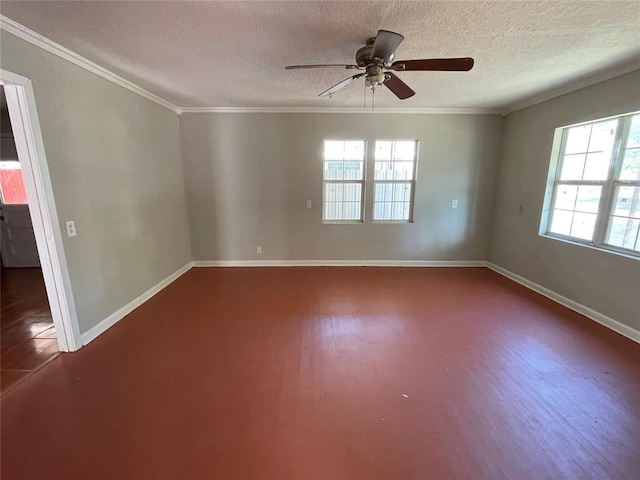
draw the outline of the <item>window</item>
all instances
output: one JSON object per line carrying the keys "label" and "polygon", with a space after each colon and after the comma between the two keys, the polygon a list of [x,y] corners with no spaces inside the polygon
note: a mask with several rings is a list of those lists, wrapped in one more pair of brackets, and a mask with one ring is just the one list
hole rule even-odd
{"label": "window", "polygon": [[412,218],[412,203],[415,179],[415,171],[417,152],[417,141],[406,141],[378,140],[375,144],[374,189],[373,221],[382,221],[410,222]]}
{"label": "window", "polygon": [[363,207],[365,155],[365,142],[361,140],[350,141],[336,140],[324,140],[324,197],[323,220],[327,222],[363,222]]}
{"label": "window", "polygon": [[640,250],[640,114],[632,114],[560,129],[560,146],[557,158],[552,158],[551,177],[552,183],[546,197],[550,199],[550,207],[543,215],[542,233],[552,236],[570,239],[600,248],[638,255]]}
{"label": "window", "polygon": [[23,181],[22,170],[18,161],[0,161],[0,195],[3,204],[28,204],[25,188]]}

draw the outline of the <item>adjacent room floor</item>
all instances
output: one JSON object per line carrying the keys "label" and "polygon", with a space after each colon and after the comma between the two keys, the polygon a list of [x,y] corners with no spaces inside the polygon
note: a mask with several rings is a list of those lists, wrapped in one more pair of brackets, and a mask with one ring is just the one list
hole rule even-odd
{"label": "adjacent room floor", "polygon": [[1,391],[5,392],[23,379],[59,354],[57,341],[45,288],[41,268],[2,268],[0,282],[1,299],[0,324],[0,343]]}
{"label": "adjacent room floor", "polygon": [[448,269],[377,268],[193,269],[80,351],[60,356],[2,396],[2,478],[180,479],[539,479],[543,478],[636,479],[640,468],[640,346],[627,339],[484,268]]}

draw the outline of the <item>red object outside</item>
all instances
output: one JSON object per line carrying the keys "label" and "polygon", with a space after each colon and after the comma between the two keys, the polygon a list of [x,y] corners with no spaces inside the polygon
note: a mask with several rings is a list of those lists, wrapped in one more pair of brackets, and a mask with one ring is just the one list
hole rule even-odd
{"label": "red object outside", "polygon": [[2,202],[5,204],[27,204],[28,202],[21,169],[4,169],[0,168],[0,188],[2,195]]}

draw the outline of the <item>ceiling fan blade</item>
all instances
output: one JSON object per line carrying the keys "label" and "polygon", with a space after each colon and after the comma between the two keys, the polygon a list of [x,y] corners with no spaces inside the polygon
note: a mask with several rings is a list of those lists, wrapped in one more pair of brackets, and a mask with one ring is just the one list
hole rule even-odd
{"label": "ceiling fan blade", "polygon": [[403,100],[411,97],[416,94],[410,87],[394,74],[390,72],[386,72],[385,75],[389,77],[384,83],[385,86],[395,94],[398,98]]}
{"label": "ceiling fan blade", "polygon": [[323,92],[318,95],[321,96],[328,96],[332,95],[343,88],[350,84],[352,81],[365,75],[365,73],[361,73],[356,75],[355,75],[344,80]]}
{"label": "ceiling fan blade", "polygon": [[462,58],[450,58],[432,59],[404,60],[396,61],[388,68],[398,71],[468,71],[472,69],[474,64],[473,58],[467,57]]}
{"label": "ceiling fan blade", "polygon": [[355,69],[359,69],[358,65],[340,64],[317,64],[315,65],[295,65],[285,66],[285,69],[289,70],[296,69],[302,69],[323,68],[334,68]]}
{"label": "ceiling fan blade", "polygon": [[370,59],[379,58],[386,62],[390,61],[395,51],[404,39],[403,35],[393,32],[385,30],[379,30],[374,42],[371,52]]}

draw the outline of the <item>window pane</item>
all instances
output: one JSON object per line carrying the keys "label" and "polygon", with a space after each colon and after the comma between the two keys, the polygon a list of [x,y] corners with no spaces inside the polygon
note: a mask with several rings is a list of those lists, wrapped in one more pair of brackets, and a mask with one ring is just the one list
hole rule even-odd
{"label": "window pane", "polygon": [[387,160],[391,160],[392,141],[376,141],[375,156],[375,160],[378,161]]}
{"label": "window pane", "polygon": [[584,125],[582,126],[574,127],[569,129],[567,139],[565,150],[565,154],[576,153],[584,153],[587,151],[591,129],[591,125]]}
{"label": "window pane", "polygon": [[343,141],[325,140],[324,145],[324,160],[364,160],[364,146],[365,142],[360,140],[356,141]]}
{"label": "window pane", "polygon": [[626,149],[625,154],[620,172],[619,178],[623,180],[640,180],[640,148],[635,148],[631,149]]}
{"label": "window pane", "polygon": [[324,180],[342,180],[344,177],[344,161],[324,161]]}
{"label": "window pane", "polygon": [[556,187],[555,201],[554,208],[568,210],[574,210],[576,201],[577,195],[578,186],[574,185],[565,185],[561,184]]}
{"label": "window pane", "polygon": [[402,162],[394,162],[394,180],[411,180],[413,177],[414,162],[400,161]]}
{"label": "window pane", "polygon": [[344,141],[324,141],[324,156],[325,160],[344,160]]}
{"label": "window pane", "polygon": [[638,115],[634,115],[632,119],[629,135],[627,143],[626,148],[640,147],[640,114]]}
{"label": "window pane", "polygon": [[360,220],[360,202],[345,202],[345,211],[344,220]]}
{"label": "window pane", "polygon": [[387,203],[383,203],[383,217],[379,220],[389,220],[391,219],[392,207],[392,203],[390,202],[385,202]]}
{"label": "window pane", "polygon": [[339,218],[337,212],[338,204],[337,204],[333,202],[325,202],[325,219],[330,220],[335,220]]}
{"label": "window pane", "polygon": [[412,183],[376,183],[374,190],[374,205],[373,220],[380,220],[408,221],[410,217],[410,204]]}
{"label": "window pane", "polygon": [[598,211],[602,187],[598,186],[582,185],[578,187],[578,189],[575,210],[582,212],[597,213]]}
{"label": "window pane", "polygon": [[359,180],[363,179],[364,171],[364,162],[360,161],[344,161],[344,180]]}
{"label": "window pane", "polygon": [[565,235],[570,235],[571,230],[571,226],[573,218],[573,212],[565,210],[554,210],[552,214],[552,218],[551,225],[549,229],[550,232]]}
{"label": "window pane", "polygon": [[[567,138],[560,177],[563,180],[607,180],[615,136],[618,123],[618,119],[598,123],[570,128]],[[587,151],[589,155],[584,155]]]}
{"label": "window pane", "polygon": [[344,159],[349,160],[364,160],[364,141],[345,141]]}
{"label": "window pane", "polygon": [[640,241],[639,237],[640,219],[627,218],[613,216],[606,242],[610,245],[626,248],[638,251],[640,251]]}
{"label": "window pane", "polygon": [[337,183],[325,182],[324,213],[324,220],[361,220],[362,183]]}
{"label": "window pane", "polygon": [[348,202],[360,202],[361,198],[361,184],[357,183],[352,184],[344,184],[345,188],[344,200]]}
{"label": "window pane", "polygon": [[611,159],[610,154],[606,154],[603,152],[598,152],[596,153],[590,153],[587,155],[583,178],[585,180],[599,180],[603,181],[608,178],[609,168]]}
{"label": "window pane", "polygon": [[377,202],[375,203],[374,204],[374,213],[373,218],[376,219],[382,218],[383,212],[383,205],[381,202]]}
{"label": "window pane", "polygon": [[575,212],[573,218],[570,236],[586,240],[592,240],[597,215],[588,213]]}
{"label": "window pane", "polygon": [[374,180],[389,180],[393,179],[393,171],[391,162],[380,162],[376,161],[375,163]]}
{"label": "window pane", "polygon": [[413,180],[415,167],[416,141],[376,141],[376,153],[374,169],[374,180]]}
{"label": "window pane", "polygon": [[415,141],[396,141],[394,151],[394,159],[397,160],[413,161],[415,156]]}
{"label": "window pane", "polygon": [[629,217],[640,218],[640,187],[623,186],[625,187],[616,187],[614,206],[614,215]]}
{"label": "window pane", "polygon": [[604,152],[606,156],[610,158],[615,138],[616,130],[618,122],[618,119],[597,123],[592,125],[592,130],[588,150],[590,152]]}
{"label": "window pane", "polygon": [[571,155],[565,155],[564,160],[563,158],[562,168],[560,176],[560,180],[578,180],[582,179],[585,164],[586,154],[573,154]]}
{"label": "window pane", "polygon": [[403,202],[409,200],[411,184],[394,184],[393,201],[398,202]]}
{"label": "window pane", "polygon": [[395,220],[404,220],[403,215],[403,209],[404,203],[396,202],[395,201],[392,205],[392,219]]}
{"label": "window pane", "polygon": [[27,199],[26,192],[23,180],[22,170],[18,161],[0,161],[0,193],[4,204],[28,204]]}

